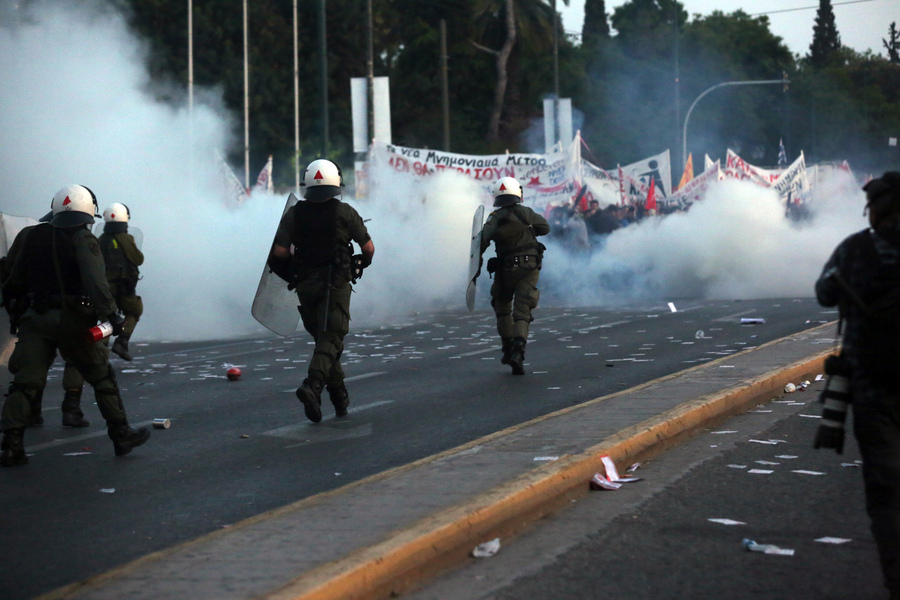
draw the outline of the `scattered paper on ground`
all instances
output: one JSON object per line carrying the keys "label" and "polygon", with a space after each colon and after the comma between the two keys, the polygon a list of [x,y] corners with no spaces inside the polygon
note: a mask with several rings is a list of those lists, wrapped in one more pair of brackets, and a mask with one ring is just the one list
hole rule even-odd
{"label": "scattered paper on ground", "polygon": [[743,522],[725,518],[709,518],[708,521],[725,525],[744,525],[747,523]]}
{"label": "scattered paper on ground", "polygon": [[479,545],[472,551],[472,556],[480,558],[493,556],[500,550],[500,538],[496,538],[492,540]]}
{"label": "scattered paper on ground", "polygon": [[832,544],[841,544],[846,543],[852,541],[852,540],[844,538],[830,537],[823,537],[813,540],[816,542]]}

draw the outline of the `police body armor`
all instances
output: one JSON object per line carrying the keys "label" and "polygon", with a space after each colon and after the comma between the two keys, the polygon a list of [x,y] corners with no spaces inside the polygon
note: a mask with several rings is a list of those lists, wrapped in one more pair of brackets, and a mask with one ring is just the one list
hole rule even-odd
{"label": "police body armor", "polygon": [[294,211],[294,234],[292,240],[294,247],[292,270],[302,280],[317,273],[325,276],[330,269],[332,284],[339,284],[349,280],[352,251],[352,246],[337,244],[337,211],[340,200],[332,199],[321,203],[305,201],[297,202]]}
{"label": "police body armor", "polygon": [[78,228],[57,228],[47,224],[40,224],[30,232],[23,247],[21,259],[25,267],[31,304],[37,312],[43,312],[49,309],[61,308],[70,302],[80,304],[82,300],[82,284],[72,239]]}

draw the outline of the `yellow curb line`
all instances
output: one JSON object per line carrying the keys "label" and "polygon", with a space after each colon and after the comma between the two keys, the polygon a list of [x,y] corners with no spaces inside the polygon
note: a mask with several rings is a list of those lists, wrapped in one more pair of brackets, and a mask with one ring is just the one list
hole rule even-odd
{"label": "yellow curb line", "polygon": [[568,456],[523,475],[486,493],[467,503],[436,514],[376,545],[363,549],[307,573],[276,591],[260,596],[260,600],[317,600],[386,598],[404,591],[450,564],[461,562],[476,545],[499,535],[516,533],[570,499],[588,493],[588,480],[602,467],[601,456],[608,455],[617,463],[623,464],[650,458],[677,444],[681,440],[782,393],[785,383],[810,378],[823,371],[824,359],[834,351],[830,348],[814,356],[770,372],[718,393],[698,398],[615,434],[578,455]]}
{"label": "yellow curb line", "polygon": [[[425,561],[413,554],[404,564],[412,568],[388,570],[387,556],[382,557],[379,552],[394,552],[396,559],[403,543],[420,541],[424,532],[439,534],[450,525],[456,532],[468,531],[477,523],[469,513],[478,506],[489,509],[509,500],[509,495],[523,486],[546,485],[541,479],[544,475],[561,469],[574,461],[594,460],[587,480],[600,468],[599,456],[608,454],[616,461],[626,462],[632,454],[621,454],[619,447],[627,448],[632,439],[626,432],[649,427],[651,422],[666,418],[673,412],[693,403],[689,402],[649,420],[618,433],[580,455],[566,457],[524,475],[463,505],[432,516],[375,546],[365,548],[308,572],[272,593],[259,596],[259,600],[296,598],[323,599],[343,598],[354,599],[387,597],[397,587],[405,587],[437,572],[445,566],[464,560],[473,546],[472,539],[480,543],[490,538],[485,535],[468,534],[464,537],[445,535],[435,548],[444,548],[455,539],[460,544],[455,553],[433,551]],[[312,505],[322,504],[365,485],[389,478],[489,442],[543,421],[662,383],[770,346],[789,338],[812,333],[836,325],[831,322],[718,359],[701,364],[513,426],[448,450],[370,476],[338,488],[248,518],[221,529],[149,554],[94,576],[53,590],[33,600],[58,600],[72,597],[134,572],[144,566],[242,529]],[[338,583],[339,576],[366,569],[359,560],[371,560],[382,573],[378,588],[352,585],[344,595],[301,595],[325,590],[329,585]],[[580,474],[566,492],[573,497],[581,496],[588,491]],[[647,459],[678,443],[673,438],[665,438],[669,445],[659,445],[655,452],[640,454],[640,458]],[[523,511],[517,518],[523,526],[550,512],[545,508],[529,521]],[[771,392],[761,392],[758,397],[781,392],[782,383],[771,386]],[[834,350],[830,349],[816,356],[809,362],[821,361]],[[564,502],[570,497],[564,494],[555,496],[557,502]],[[602,449],[598,455],[588,456],[596,447]],[[468,529],[458,520],[471,521]],[[363,582],[377,579],[373,576],[356,581]],[[770,373],[788,373],[783,368]],[[342,572],[337,566],[342,564],[347,573]],[[543,492],[548,500],[555,497]],[[704,397],[692,402],[702,402]]]}

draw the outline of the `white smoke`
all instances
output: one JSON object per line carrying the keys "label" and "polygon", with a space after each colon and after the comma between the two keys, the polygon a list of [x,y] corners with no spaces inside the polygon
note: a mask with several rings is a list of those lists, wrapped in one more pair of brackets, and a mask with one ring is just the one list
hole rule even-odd
{"label": "white smoke", "polygon": [[[4,84],[0,96],[0,178],[4,183],[0,212],[35,217],[44,214],[55,191],[69,183],[82,183],[96,191],[101,210],[113,202],[124,202],[132,210],[132,226],[142,229],[146,259],[139,288],[146,311],[135,333],[135,341],[216,339],[266,332],[250,315],[250,305],[285,201],[284,197],[259,193],[237,208],[224,203],[216,151],[225,151],[233,141],[233,118],[224,111],[218,93],[199,89],[192,120],[185,103],[177,108],[155,101],[149,93],[144,49],[115,11],[68,8],[66,3],[39,3],[34,12],[11,27],[0,27],[0,68]],[[545,301],[601,306],[616,299],[682,296],[731,298],[810,294],[812,283],[835,243],[864,224],[860,191],[824,196],[811,222],[797,227],[786,220],[776,197],[752,185],[723,184],[688,213],[644,222],[612,234],[604,251],[579,261],[551,246],[541,278]],[[372,197],[365,203],[350,201],[366,220],[376,248],[375,261],[358,285],[351,304],[355,327],[388,322],[415,312],[463,306],[472,218],[475,208],[486,200],[482,186],[454,173],[418,180],[386,172],[373,174]]]}
{"label": "white smoke", "polygon": [[568,254],[554,247],[545,255],[545,278],[555,296],[567,297],[571,303],[588,305],[671,298],[714,298],[735,299],[812,296],[814,283],[834,247],[846,236],[868,226],[863,216],[864,196],[848,174],[838,171],[819,183],[816,199],[810,203],[811,219],[795,223],[785,216],[785,206],[774,191],[747,182],[725,181],[715,184],[703,200],[694,204],[688,212],[646,219],[614,232],[607,240],[604,248],[587,259],[575,260]]}

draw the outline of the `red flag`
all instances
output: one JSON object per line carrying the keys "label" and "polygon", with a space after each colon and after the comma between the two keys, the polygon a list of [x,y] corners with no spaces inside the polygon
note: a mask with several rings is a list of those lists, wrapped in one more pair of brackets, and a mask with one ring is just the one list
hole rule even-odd
{"label": "red flag", "polygon": [[650,182],[650,186],[646,201],[645,208],[648,211],[657,211],[657,205],[655,197],[655,178],[651,178]]}

